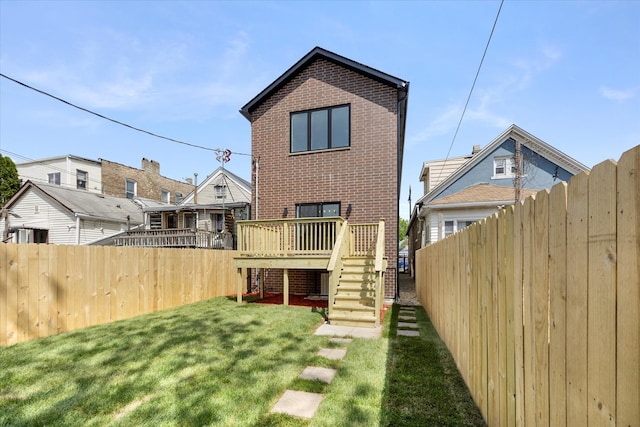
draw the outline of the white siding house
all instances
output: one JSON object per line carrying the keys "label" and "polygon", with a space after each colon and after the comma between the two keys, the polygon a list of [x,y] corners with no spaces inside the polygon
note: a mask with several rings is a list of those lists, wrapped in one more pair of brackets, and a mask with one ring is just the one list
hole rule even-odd
{"label": "white siding house", "polygon": [[22,182],[30,181],[37,184],[43,183],[62,186],[60,187],[84,190],[96,193],[102,193],[102,187],[101,162],[97,160],[93,160],[71,155],[66,155],[19,163],[16,164],[18,175]]}
{"label": "white siding house", "polygon": [[130,227],[140,226],[143,222],[142,208],[135,201],[124,198],[120,198],[47,184],[38,184],[28,181],[20,189],[4,206],[5,213],[0,220],[0,230],[2,230],[2,240],[23,243],[80,244],[86,244],[118,233]]}

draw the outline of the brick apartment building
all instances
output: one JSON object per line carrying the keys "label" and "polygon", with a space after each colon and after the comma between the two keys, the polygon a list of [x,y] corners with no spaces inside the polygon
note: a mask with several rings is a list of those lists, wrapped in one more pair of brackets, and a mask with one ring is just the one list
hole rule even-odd
{"label": "brick apartment building", "polygon": [[100,159],[101,164],[102,189],[104,194],[130,198],[137,197],[155,200],[175,204],[194,190],[193,185],[189,182],[183,182],[168,178],[160,175],[160,164],[156,161],[143,158],[141,164],[141,170],[104,159]]}
{"label": "brick apartment building", "polygon": [[[352,223],[370,223],[386,219],[385,254],[389,261],[385,285],[385,298],[396,297],[397,272],[399,197],[409,83],[326,50],[316,47],[242,108],[241,113],[251,122],[253,159],[258,159],[257,171],[259,182],[257,205],[253,210],[253,219],[257,211],[259,219],[340,216]],[[317,286],[321,272],[300,270],[289,273],[291,293],[309,293],[309,286]],[[267,288],[282,290],[282,273],[266,269],[265,282]],[[254,200],[257,185],[255,172],[251,180]]]}

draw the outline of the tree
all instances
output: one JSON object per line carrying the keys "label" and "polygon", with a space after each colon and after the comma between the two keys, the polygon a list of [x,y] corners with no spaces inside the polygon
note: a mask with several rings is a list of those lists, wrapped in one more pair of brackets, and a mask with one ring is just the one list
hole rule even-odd
{"label": "tree", "polygon": [[398,236],[398,240],[401,241],[406,239],[406,236],[408,228],[408,220],[401,218],[399,218],[399,223],[398,232],[399,232]]}
{"label": "tree", "polygon": [[11,158],[0,155],[0,205],[4,205],[18,190],[20,186],[20,182],[15,164]]}

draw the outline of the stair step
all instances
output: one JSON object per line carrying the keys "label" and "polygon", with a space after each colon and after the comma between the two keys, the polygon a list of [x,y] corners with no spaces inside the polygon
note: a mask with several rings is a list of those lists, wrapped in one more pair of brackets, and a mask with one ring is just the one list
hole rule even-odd
{"label": "stair step", "polygon": [[336,303],[332,307],[332,313],[347,314],[352,314],[359,315],[363,313],[374,313],[375,309],[375,304],[369,306],[369,305],[342,303]]}
{"label": "stair step", "polygon": [[338,293],[334,297],[336,301],[343,301],[352,303],[357,302],[363,305],[368,306],[371,302],[375,303],[375,296],[364,296],[359,294],[355,295],[351,294]]}
{"label": "stair step", "polygon": [[346,315],[338,313],[334,313],[330,318],[330,322],[332,325],[343,326],[371,327],[375,327],[376,320],[375,315],[359,316],[350,315]]}

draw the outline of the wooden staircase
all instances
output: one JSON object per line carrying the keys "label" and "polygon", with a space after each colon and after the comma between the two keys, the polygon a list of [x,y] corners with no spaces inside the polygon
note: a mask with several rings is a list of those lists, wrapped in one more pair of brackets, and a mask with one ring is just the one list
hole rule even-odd
{"label": "wooden staircase", "polygon": [[368,257],[343,257],[342,266],[335,293],[332,298],[333,304],[330,311],[329,319],[331,324],[342,326],[374,327],[378,325],[376,314],[376,283],[375,256]]}

